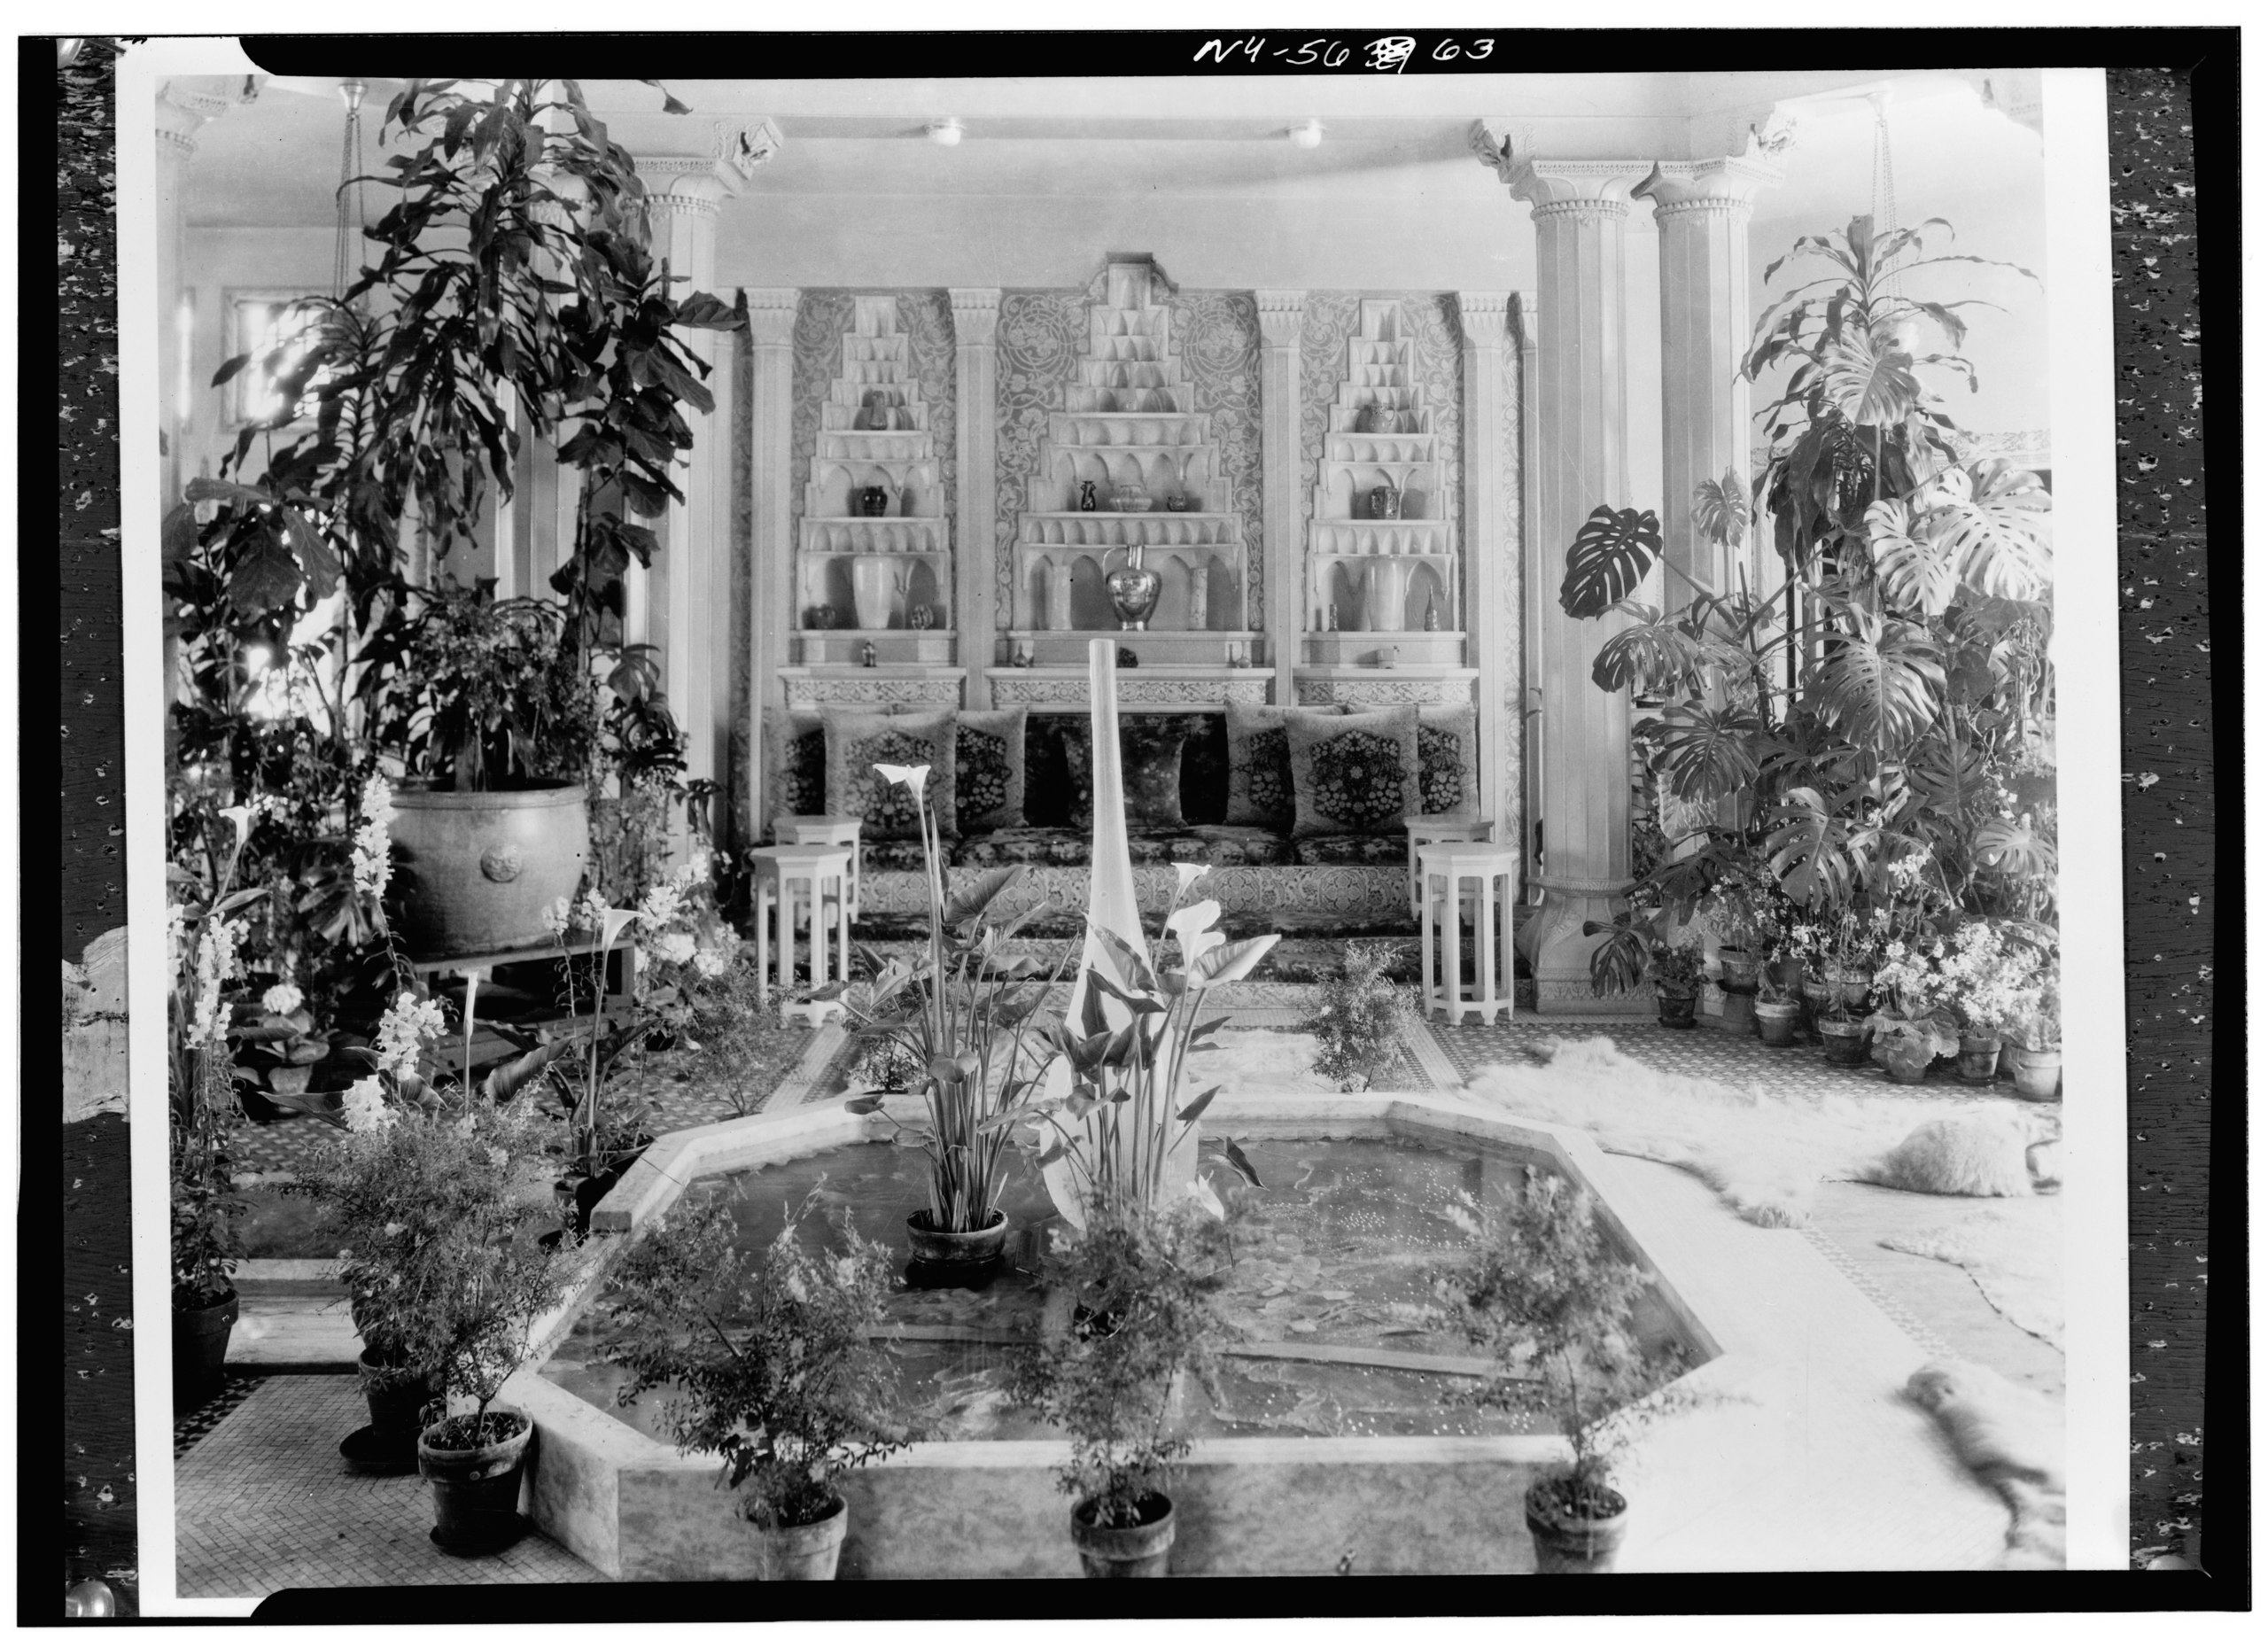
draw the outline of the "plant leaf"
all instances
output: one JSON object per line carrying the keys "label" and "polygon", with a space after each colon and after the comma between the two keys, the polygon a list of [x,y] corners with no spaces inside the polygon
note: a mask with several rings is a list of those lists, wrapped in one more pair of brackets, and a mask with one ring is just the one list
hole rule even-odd
{"label": "plant leaf", "polygon": [[1190,983],[1193,986],[1230,983],[1243,979],[1281,939],[1280,934],[1270,934],[1217,947],[1205,953],[1190,971]]}
{"label": "plant leaf", "polygon": [[1218,1084],[1207,1091],[1177,1115],[1177,1120],[1185,1123],[1195,1122],[1221,1090]]}
{"label": "plant leaf", "polygon": [[1658,518],[1652,511],[1619,510],[1601,504],[1590,513],[1567,552],[1565,574],[1559,593],[1559,603],[1568,617],[1596,618],[1633,592],[1645,577],[1663,550]]}
{"label": "plant leaf", "polygon": [[1833,641],[1816,673],[1818,697],[1839,729],[1851,741],[1872,749],[1887,758],[1899,753],[1932,726],[1946,677],[1942,655],[1926,630],[1903,619],[1888,618],[1874,630],[1862,629]]}
{"label": "plant leaf", "polygon": [[1267,1187],[1247,1154],[1232,1139],[1223,1139],[1223,1154],[1230,1164],[1254,1187],[1263,1189]]}

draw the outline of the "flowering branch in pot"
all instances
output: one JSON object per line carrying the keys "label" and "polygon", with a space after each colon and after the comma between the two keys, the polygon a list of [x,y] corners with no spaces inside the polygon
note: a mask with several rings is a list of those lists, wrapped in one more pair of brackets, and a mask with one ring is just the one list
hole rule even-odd
{"label": "flowering branch in pot", "polygon": [[881,1320],[892,1276],[888,1251],[863,1240],[845,1218],[846,1248],[816,1255],[797,1241],[796,1229],[820,1201],[814,1189],[761,1253],[742,1252],[730,1206],[721,1195],[681,1204],[624,1256],[610,1278],[601,1355],[631,1372],[618,1396],[627,1405],[649,1389],[672,1388],[662,1418],[680,1449],[721,1457],[721,1480],[740,1493],[742,1515],[766,1531],[760,1579],[832,1579],[847,1520],[847,1506],[835,1481],[843,1472],[906,1448],[921,1432],[899,1404],[890,1353],[867,1335]]}
{"label": "flowering branch in pot", "polygon": [[[1011,944],[1033,914],[1029,909],[1003,924],[989,923],[987,915],[1029,870],[1015,867],[990,873],[947,898],[936,815],[926,800],[927,765],[878,765],[878,775],[911,791],[920,826],[929,898],[928,952],[915,966],[893,957],[871,983],[829,987],[824,995],[841,997],[866,1044],[890,1049],[919,1069],[929,1114],[926,1126],[899,1127],[925,1151],[928,1164],[928,1206],[911,1221],[919,1256],[931,1250],[924,1236],[1005,1236],[1005,1220],[997,1204],[1016,1116],[1040,1082],[1047,1054],[1033,1021],[1060,968],[1041,983],[1028,978],[1048,971],[1036,958],[1012,952]],[[990,1247],[936,1247],[936,1255],[997,1257],[998,1242]],[[889,1114],[880,1094],[850,1101],[854,1115]]]}

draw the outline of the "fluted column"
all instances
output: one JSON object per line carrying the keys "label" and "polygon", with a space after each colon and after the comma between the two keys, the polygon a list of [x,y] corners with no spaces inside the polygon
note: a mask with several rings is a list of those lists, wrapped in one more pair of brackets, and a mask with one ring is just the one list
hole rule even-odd
{"label": "fluted column", "polygon": [[1620,618],[1575,620],[1560,610],[1557,596],[1566,549],[1593,507],[1629,505],[1627,415],[1627,320],[1624,254],[1629,191],[1652,167],[1646,161],[1507,159],[1500,169],[1515,198],[1530,204],[1538,242],[1536,544],[1545,575],[1529,587],[1538,603],[1535,676],[1544,712],[1540,784],[1543,902],[1525,932],[1541,1010],[1559,1012],[1624,1006],[1592,995],[1588,962],[1595,940],[1582,926],[1612,919],[1630,881],[1629,719],[1627,697],[1599,689],[1590,679],[1593,659]]}
{"label": "fluted column", "polygon": [[158,307],[159,425],[164,447],[160,499],[167,508],[175,501],[190,471],[183,447],[191,404],[183,394],[191,337],[183,331],[180,316],[184,289],[186,168],[197,150],[196,133],[238,102],[244,81],[238,76],[174,77],[159,83],[156,107],[155,264]]}
{"label": "fluted column", "polygon": [[[711,370],[701,377],[716,400],[711,413],[682,413],[695,440],[675,480],[683,497],[668,504],[653,567],[629,569],[648,591],[646,637],[660,648],[664,691],[687,738],[687,778],[715,780],[728,757],[729,634],[718,639],[716,613],[730,585],[728,522],[730,512],[731,370],[716,365],[722,352],[722,331],[687,328],[676,336]],[[722,202],[739,190],[734,173],[711,159],[641,156],[637,164],[648,188],[648,215],[653,252],[672,274],[668,294],[674,301],[697,291],[715,293],[716,239]]]}
{"label": "fluted column", "polygon": [[1519,472],[1518,486],[1518,535],[1516,577],[1521,587],[1519,623],[1523,645],[1517,694],[1517,733],[1523,750],[1519,776],[1521,829],[1511,836],[1521,846],[1525,900],[1534,898],[1536,854],[1535,812],[1542,808],[1541,780],[1542,719],[1535,665],[1541,647],[1540,620],[1549,584],[1536,520],[1535,473],[1538,467],[1537,298],[1532,290],[1517,293],[1511,323],[1518,350]]}
{"label": "fluted column", "polygon": [[[1261,364],[1262,558],[1264,564],[1267,645],[1274,672],[1272,699],[1280,706],[1295,702],[1293,670],[1300,660],[1306,598],[1305,576],[1301,561],[1300,484],[1306,459],[1301,434],[1301,340],[1305,291],[1254,291],[1262,341]],[[1239,608],[1238,627],[1247,626],[1248,616]]]}
{"label": "fluted column", "polygon": [[1466,629],[1471,660],[1479,670],[1478,723],[1480,812],[1495,820],[1501,839],[1511,843],[1521,828],[1518,693],[1522,670],[1521,588],[1515,535],[1506,525],[1516,421],[1505,398],[1503,377],[1510,293],[1499,291],[1456,292],[1463,347],[1464,447],[1463,450]]}
{"label": "fluted column", "polygon": [[998,393],[997,335],[1001,294],[1000,289],[950,289],[956,341],[956,514],[953,529],[959,657],[966,674],[969,707],[984,710],[992,706],[987,668],[995,661]]}
{"label": "fluted column", "polygon": [[[1665,558],[1713,594],[1732,587],[1734,554],[1703,541],[1691,518],[1695,489],[1733,470],[1744,488],[1750,476],[1750,387],[1741,370],[1751,321],[1748,227],[1754,193],[1781,178],[1777,167],[1754,158],[1729,157],[1697,161],[1664,161],[1633,192],[1653,202],[1659,245]],[[1691,589],[1674,572],[1664,575],[1665,604],[1673,610],[1691,599]]]}
{"label": "fluted column", "polygon": [[793,532],[791,502],[792,342],[800,291],[773,288],[746,290],[752,355],[751,470],[752,524],[749,629],[750,676],[748,774],[750,831],[738,836],[743,843],[758,843],[765,819],[764,710],[785,703],[777,672],[784,664],[792,619]]}

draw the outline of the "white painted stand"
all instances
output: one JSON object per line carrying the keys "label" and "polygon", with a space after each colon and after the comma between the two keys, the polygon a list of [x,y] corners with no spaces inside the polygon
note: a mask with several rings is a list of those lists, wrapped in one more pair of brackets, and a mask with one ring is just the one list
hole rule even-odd
{"label": "white painted stand", "polygon": [[848,914],[853,923],[859,920],[862,889],[861,868],[861,819],[856,816],[781,814],[774,820],[774,843],[785,846],[827,846],[848,847],[851,853]]}
{"label": "white painted stand", "polygon": [[[778,946],[777,981],[783,991],[792,989],[798,889],[804,890],[810,929],[811,984],[816,989],[850,975],[849,901],[853,851],[834,845],[777,845],[751,849],[759,999],[765,994],[765,968],[769,961],[775,910]],[[835,931],[835,956],[830,967],[827,930],[831,921]]]}
{"label": "white painted stand", "polygon": [[[1520,858],[1517,848],[1468,842],[1442,842],[1425,844],[1418,853],[1421,873],[1419,912],[1422,970],[1426,1012],[1445,1014],[1452,1026],[1460,1025],[1467,1011],[1478,1012],[1484,1025],[1493,1026],[1500,1012],[1509,1020],[1514,1006],[1513,910]],[[1472,886],[1475,979],[1470,998],[1460,977],[1460,901],[1466,885]]]}
{"label": "white painted stand", "polygon": [[1407,820],[1407,863],[1412,917],[1419,916],[1420,905],[1419,846],[1441,842],[1475,842],[1486,843],[1493,841],[1495,823],[1493,819],[1445,814],[1411,817]]}

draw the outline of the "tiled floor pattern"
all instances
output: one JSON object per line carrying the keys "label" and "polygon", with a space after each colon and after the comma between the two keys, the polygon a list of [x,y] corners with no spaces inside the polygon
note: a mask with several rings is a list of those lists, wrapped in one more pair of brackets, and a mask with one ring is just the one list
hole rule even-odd
{"label": "tiled floor pattern", "polygon": [[352,1473],[336,1449],[340,1439],[369,1419],[355,1378],[334,1376],[271,1377],[175,1465],[176,1591],[183,1598],[261,1597],[285,1588],[567,1582],[604,1580],[600,1572],[540,1534],[530,1534],[501,1554],[479,1559],[458,1558],[440,1551],[428,1538],[433,1521],[430,1489],[416,1474],[377,1479]]}
{"label": "tiled floor pattern", "polygon": [[176,1462],[241,1405],[264,1379],[255,1374],[230,1373],[213,1399],[175,1418],[173,1433],[174,1455]]}

